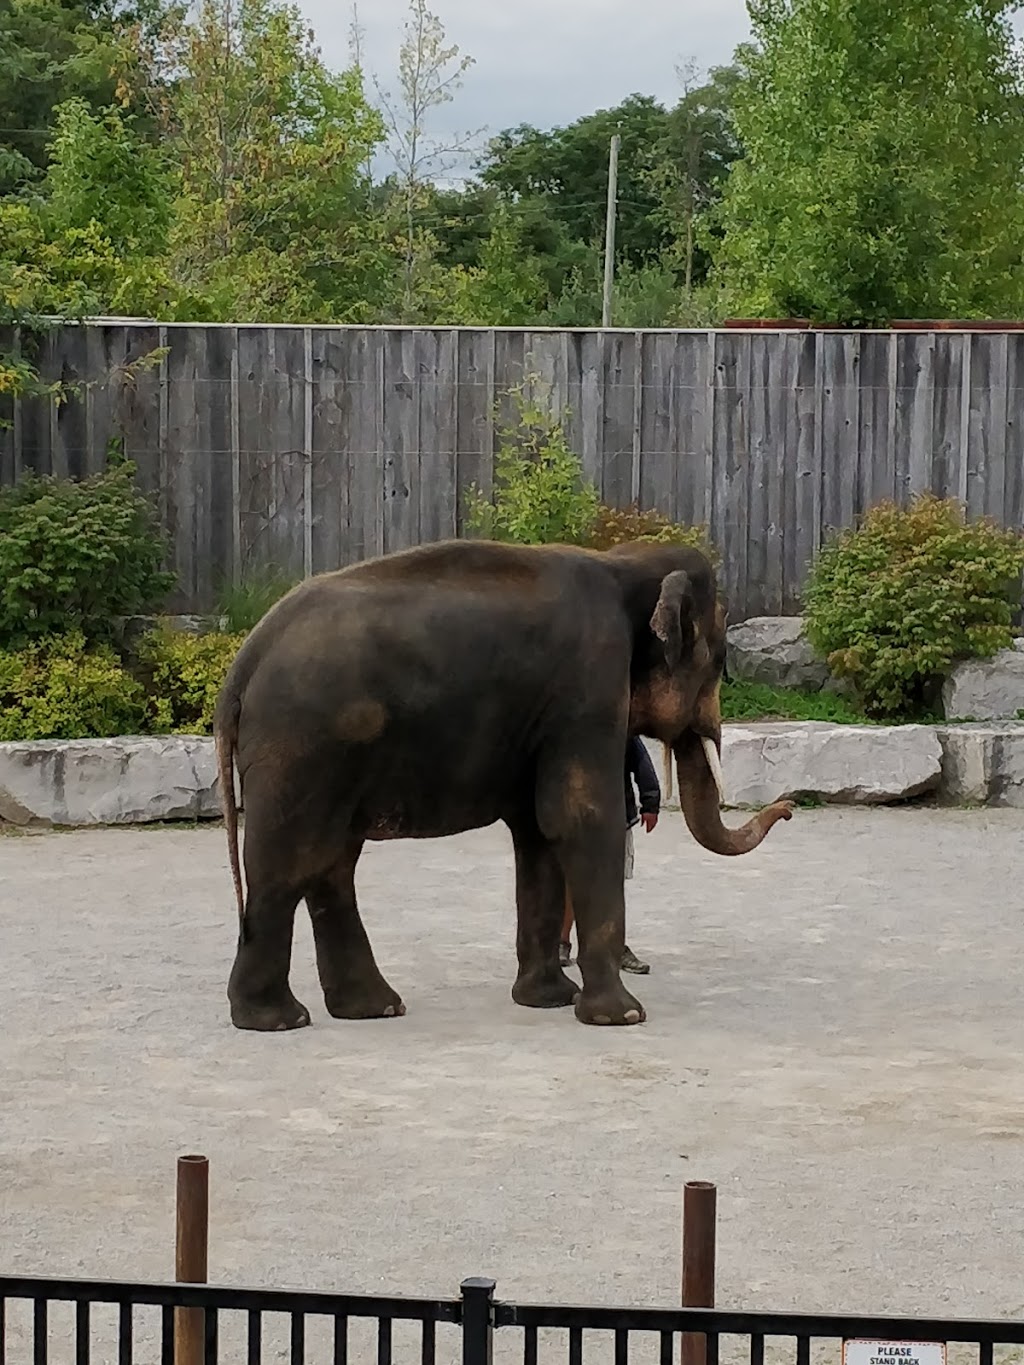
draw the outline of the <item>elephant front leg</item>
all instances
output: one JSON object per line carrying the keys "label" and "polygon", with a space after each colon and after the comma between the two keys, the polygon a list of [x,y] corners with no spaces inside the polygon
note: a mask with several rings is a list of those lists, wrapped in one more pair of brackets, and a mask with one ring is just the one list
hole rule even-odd
{"label": "elephant front leg", "polygon": [[351,848],[328,877],[319,882],[307,896],[315,944],[317,965],[327,1010],[334,1018],[353,1019],[397,1017],[405,1014],[406,1008],[400,996],[390,987],[377,966],[367,934],[358,911],[354,882],[355,865],[362,845]]}
{"label": "elephant front leg", "polygon": [[580,989],[563,971],[559,959],[559,942],[565,903],[564,878],[554,850],[531,821],[512,825],[515,854],[516,879],[518,976],[512,990],[512,998],[517,1004],[535,1008],[556,1008],[572,1005]]}
{"label": "elephant front leg", "polygon": [[578,962],[583,980],[583,988],[576,1002],[575,1013],[580,1022],[602,1025],[629,1025],[643,1022],[647,1016],[641,1004],[622,984],[620,970],[625,943],[625,906],[623,880],[625,845],[624,825],[618,832],[582,835],[562,841],[562,863],[574,909],[578,943]]}

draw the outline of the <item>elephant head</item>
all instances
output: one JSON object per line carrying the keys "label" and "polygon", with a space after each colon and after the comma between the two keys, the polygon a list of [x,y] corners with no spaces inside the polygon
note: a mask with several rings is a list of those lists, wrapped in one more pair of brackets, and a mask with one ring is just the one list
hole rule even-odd
{"label": "elephant head", "polygon": [[791,818],[792,803],[779,802],[767,807],[738,829],[725,826],[720,816],[724,792],[721,758],[720,686],[725,665],[727,612],[718,595],[715,571],[707,558],[695,550],[679,546],[631,544],[605,552],[610,563],[622,579],[634,637],[630,687],[630,731],[660,740],[665,747],[667,786],[671,792],[671,758],[675,760],[682,812],[691,834],[706,850],[729,857],[754,850],[777,821]]}

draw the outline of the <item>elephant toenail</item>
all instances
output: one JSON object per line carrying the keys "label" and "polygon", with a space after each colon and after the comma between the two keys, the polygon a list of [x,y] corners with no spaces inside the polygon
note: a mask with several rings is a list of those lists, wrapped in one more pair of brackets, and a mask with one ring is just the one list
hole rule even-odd
{"label": "elephant toenail", "polygon": [[395,1016],[395,1007],[392,1005],[387,1006],[383,1012],[383,1017],[387,1017],[389,1018]]}
{"label": "elephant toenail", "polygon": [[603,1025],[609,1025],[611,1022],[611,1018],[606,1015],[596,1015],[594,1021],[596,1024]]}
{"label": "elephant toenail", "polygon": [[624,1016],[626,1024],[634,1024],[640,1022],[641,1016],[639,1010],[628,1010]]}
{"label": "elephant toenail", "polygon": [[404,1003],[400,1003],[397,1009],[397,1014],[400,1018],[406,1014],[406,1007]]}

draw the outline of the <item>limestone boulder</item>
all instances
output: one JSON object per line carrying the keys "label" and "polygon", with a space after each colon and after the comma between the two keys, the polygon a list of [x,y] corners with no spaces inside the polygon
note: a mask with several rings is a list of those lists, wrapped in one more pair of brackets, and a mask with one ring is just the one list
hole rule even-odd
{"label": "limestone boulder", "polygon": [[966,661],[956,666],[944,684],[942,694],[943,715],[949,720],[978,721],[1016,719],[1024,709],[1024,639],[1017,639],[1013,648],[1001,651],[989,659]]}
{"label": "limestone boulder", "polygon": [[729,628],[727,634],[727,658],[730,677],[734,679],[808,691],[819,691],[828,684],[830,675],[826,663],[816,656],[803,631],[803,619],[798,616],[773,616],[752,618]]}
{"label": "limestone boulder", "polygon": [[907,800],[937,789],[942,775],[942,749],[934,728],[924,725],[889,727],[835,725],[824,722],[780,722],[725,726],[723,734],[723,767],[728,805],[758,807],[780,799],[807,796],[831,803],[858,804],[884,804]]}
{"label": "limestone boulder", "polygon": [[0,744],[0,819],[18,825],[80,826],[216,818],[220,813],[213,740],[204,737],[172,736],[164,737],[129,737],[68,741],[9,742]]}
{"label": "limestone boulder", "polygon": [[943,749],[941,799],[948,804],[989,805],[1024,809],[1024,722],[999,724],[969,724],[940,727],[937,733]]}

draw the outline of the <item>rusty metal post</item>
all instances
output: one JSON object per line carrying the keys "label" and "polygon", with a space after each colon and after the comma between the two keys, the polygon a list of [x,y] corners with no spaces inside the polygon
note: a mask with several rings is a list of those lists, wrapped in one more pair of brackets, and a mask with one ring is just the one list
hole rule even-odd
{"label": "rusty metal post", "polygon": [[[713,1183],[702,1181],[690,1181],[683,1186],[682,1267],[682,1307],[715,1308],[716,1230],[717,1190]],[[681,1345],[681,1365],[706,1365],[706,1338],[704,1334],[684,1333]]]}
{"label": "rusty metal post", "polygon": [[[203,1155],[186,1155],[179,1157],[177,1164],[176,1213],[175,1280],[184,1283],[206,1283],[208,1276],[209,1203],[208,1198],[209,1160]],[[204,1365],[205,1314],[203,1309],[178,1309],[175,1313],[175,1365]]]}

